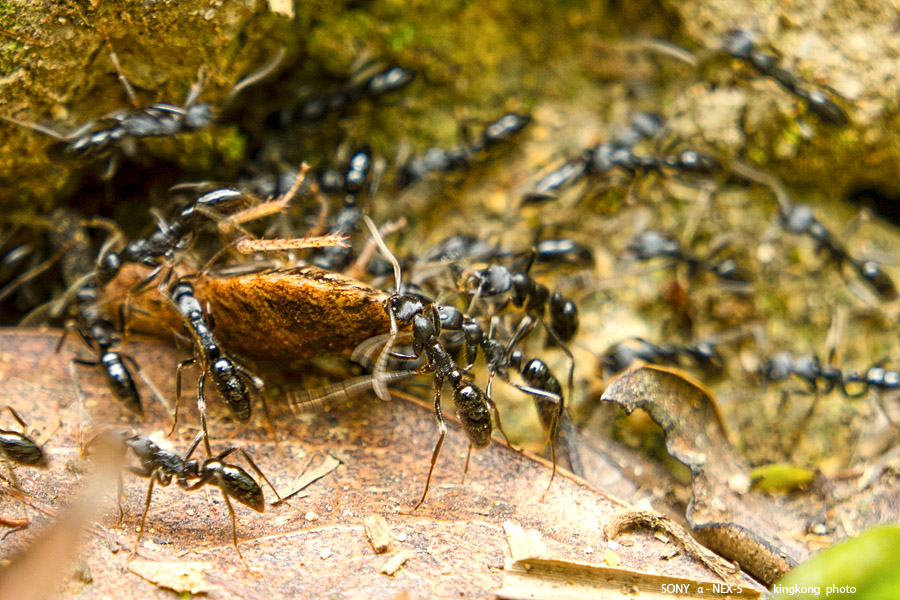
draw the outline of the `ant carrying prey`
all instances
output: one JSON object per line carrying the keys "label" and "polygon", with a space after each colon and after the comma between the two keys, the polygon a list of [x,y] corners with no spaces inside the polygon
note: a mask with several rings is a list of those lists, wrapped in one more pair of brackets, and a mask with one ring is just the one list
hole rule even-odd
{"label": "ant carrying prey", "polygon": [[[471,380],[465,376],[465,370],[459,368],[451,355],[440,341],[441,321],[437,305],[424,301],[419,297],[395,292],[385,301],[385,309],[391,319],[391,333],[388,341],[378,358],[374,370],[375,390],[379,398],[386,401],[390,398],[383,381],[386,375],[384,371],[389,357],[404,359],[418,359],[423,353],[428,361],[418,373],[432,373],[434,394],[434,410],[439,430],[439,438],[432,453],[430,468],[422,496],[412,510],[418,509],[425,501],[432,477],[446,434],[446,428],[441,405],[441,394],[446,379],[453,389],[453,401],[460,421],[471,445],[480,449],[490,444],[493,425],[491,416],[492,412],[496,415],[499,429],[499,416],[492,400]],[[368,216],[364,216],[365,223],[369,228],[382,254],[393,265],[395,278],[395,290],[401,290],[401,272],[399,263],[384,243],[374,224]],[[392,349],[400,325],[412,325],[413,352],[410,356],[394,353]]]}

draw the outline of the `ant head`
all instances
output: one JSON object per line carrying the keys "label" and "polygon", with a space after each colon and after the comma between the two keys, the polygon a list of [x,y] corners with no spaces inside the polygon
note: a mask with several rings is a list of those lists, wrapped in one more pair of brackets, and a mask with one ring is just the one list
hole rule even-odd
{"label": "ant head", "polygon": [[745,30],[737,28],[727,30],[723,38],[723,49],[729,54],[734,57],[742,59],[746,59],[754,49],[755,43],[753,38],[750,33]]}
{"label": "ant head", "polygon": [[205,127],[212,123],[214,116],[211,106],[207,104],[196,104],[188,108],[184,114],[183,123],[186,129],[200,129]]}
{"label": "ant head", "polygon": [[122,261],[118,252],[110,251],[99,257],[96,269],[96,276],[99,284],[102,285],[109,282],[117,275],[120,270],[122,265]]}
{"label": "ant head", "polygon": [[895,285],[892,280],[882,269],[879,263],[873,260],[866,260],[859,263],[858,270],[860,274],[875,290],[883,299],[890,300],[897,299],[898,293]]}
{"label": "ant head", "polygon": [[424,309],[424,305],[421,299],[412,295],[399,295],[395,294],[389,297],[387,307],[389,313],[400,323],[407,323],[411,321],[415,315],[421,313]]}

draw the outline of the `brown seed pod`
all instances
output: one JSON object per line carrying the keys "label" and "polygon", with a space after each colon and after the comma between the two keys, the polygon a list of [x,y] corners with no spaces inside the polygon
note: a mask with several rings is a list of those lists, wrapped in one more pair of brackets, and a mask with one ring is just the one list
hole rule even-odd
{"label": "brown seed pod", "polygon": [[[321,353],[346,354],[366,338],[389,332],[390,324],[384,305],[388,295],[346,276],[314,267],[301,267],[266,271],[227,277],[198,277],[194,282],[196,296],[208,309],[214,320],[216,337],[231,351],[248,357],[291,360],[311,357]],[[168,301],[154,289],[132,298],[131,327],[133,331],[163,337],[182,331],[182,321]],[[143,267],[129,264],[105,290],[111,300],[109,313],[117,313],[128,292],[148,271]]]}

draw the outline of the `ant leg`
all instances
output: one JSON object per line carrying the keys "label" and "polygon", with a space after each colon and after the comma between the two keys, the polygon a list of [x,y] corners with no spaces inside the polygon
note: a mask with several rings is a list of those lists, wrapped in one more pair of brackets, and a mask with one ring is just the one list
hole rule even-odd
{"label": "ant leg", "polygon": [[132,305],[134,296],[143,293],[164,269],[164,265],[160,264],[155,267],[151,272],[129,290],[126,295],[124,306],[124,311],[120,317],[122,324],[123,338],[128,338],[131,331],[130,324],[131,314],[133,310]]}
{"label": "ant leg", "polygon": [[532,316],[526,314],[520,322],[518,327],[507,346],[506,352],[509,354],[519,341],[526,335],[536,326],[537,322]]}
{"label": "ant leg", "polygon": [[471,442],[468,445],[467,454],[463,474],[462,479],[460,484],[461,486],[465,484],[465,481],[470,462],[470,459],[472,454],[472,450],[473,446]]}
{"label": "ant leg", "polygon": [[9,411],[12,416],[22,428],[22,433],[24,434],[26,433],[27,425],[23,419],[13,407],[9,405],[5,405],[5,408]]}
{"label": "ant leg", "polygon": [[0,290],[0,301],[4,300],[19,288],[20,286],[37,277],[49,269],[57,262],[72,248],[74,241],[70,241],[66,243],[49,258],[36,266],[29,269],[15,278]]}
{"label": "ant leg", "polygon": [[187,463],[199,444],[200,440],[206,437],[204,433],[200,431],[182,458],[183,462]]}
{"label": "ant leg", "polygon": [[115,527],[117,528],[121,526],[124,520],[124,510],[122,504],[122,499],[124,495],[123,479],[120,471],[117,478],[117,504],[119,515],[117,522]]}
{"label": "ant leg", "polygon": [[126,359],[133,367],[140,378],[150,390],[153,396],[164,409],[168,417],[174,422],[174,418],[172,415],[172,408],[158,389],[145,374],[137,362],[132,356],[121,354],[122,358]]}
{"label": "ant leg", "polygon": [[551,477],[548,483],[548,485],[541,497],[541,502],[546,502],[546,496],[549,492],[556,477],[558,467],[557,465],[556,438],[556,432],[561,412],[558,410],[553,413],[550,429],[550,444],[552,467]]}
{"label": "ant leg", "polygon": [[[10,483],[13,488],[21,492],[22,490],[14,473],[12,462],[4,451],[0,448],[0,457],[6,465]],[[24,525],[18,528],[23,528],[27,526],[29,522],[29,520],[26,506],[23,500],[19,499],[22,509]]]}
{"label": "ant leg", "polygon": [[86,416],[89,422],[93,420],[84,408],[84,395],[77,372],[76,365],[96,367],[99,363],[76,358],[72,358],[69,363],[68,368],[73,381],[74,390],[76,395],[79,433],[79,445],[82,451],[84,450],[84,428],[85,422],[84,417]]}
{"label": "ant leg", "polygon": [[205,391],[205,381],[208,371],[204,369],[198,381],[198,398],[197,403],[200,414],[202,432],[205,449],[208,456],[212,456],[208,432],[206,412]]}
{"label": "ant leg", "polygon": [[59,353],[62,347],[69,332],[75,329],[75,324],[72,320],[66,322],[63,332],[58,341],[55,347],[54,351],[55,355]]}
{"label": "ant leg", "polygon": [[441,404],[441,390],[443,382],[442,378],[435,377],[435,396],[434,407],[435,413],[438,423],[440,435],[432,454],[430,467],[422,497],[411,511],[417,510],[425,501],[429,488],[435,465],[441,450],[446,434],[446,427],[442,413]]}
{"label": "ant leg", "polygon": [[128,556],[128,561],[132,560],[137,553],[143,534],[147,515],[148,515],[152,497],[153,490],[158,477],[159,469],[155,469],[151,474],[145,502],[145,506],[139,526],[138,536],[133,548],[132,553]]}
{"label": "ant leg", "polygon": [[178,407],[181,399],[182,383],[182,372],[184,367],[196,364],[197,360],[196,358],[189,358],[179,363],[176,370],[175,393],[175,403],[173,415],[173,422],[172,427],[167,437],[171,437],[175,430],[178,420]]}
{"label": "ant leg", "polygon": [[225,490],[220,484],[219,488],[225,501],[231,519],[232,531],[233,545],[238,555],[245,566],[249,571],[249,565],[247,565],[246,561],[238,547],[238,541],[236,527],[236,516],[233,507]]}
{"label": "ant leg", "polygon": [[[506,444],[511,450],[513,448],[506,434],[502,427],[499,410],[492,399],[492,385],[495,372],[491,371],[489,374],[488,383],[485,389],[485,397],[493,413],[496,424],[496,428],[503,436]],[[466,466],[468,466],[469,457],[467,456]],[[471,443],[468,451],[471,453]]]}
{"label": "ant leg", "polygon": [[134,89],[128,80],[123,71],[117,55],[114,50],[109,36],[104,32],[105,41],[109,51],[109,56],[110,60],[117,72],[118,79],[123,86],[130,101],[134,108],[138,108],[140,104],[138,100]]}
{"label": "ant leg", "polygon": [[278,504],[284,502],[286,503],[277,491],[275,487],[264,473],[256,464],[248,452],[242,448],[239,449],[243,456],[256,473],[265,481],[272,490],[278,500],[273,504]]}

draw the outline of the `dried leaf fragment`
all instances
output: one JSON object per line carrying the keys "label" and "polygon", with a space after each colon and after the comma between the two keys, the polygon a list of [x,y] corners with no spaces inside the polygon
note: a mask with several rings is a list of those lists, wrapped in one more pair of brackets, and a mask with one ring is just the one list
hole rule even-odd
{"label": "dried leaf fragment", "polygon": [[417,555],[413,550],[405,549],[399,552],[392,557],[381,567],[380,572],[384,574],[391,575],[395,573],[411,558],[415,557]]}
{"label": "dried leaf fragment", "polygon": [[220,590],[222,587],[206,579],[206,572],[214,569],[213,563],[206,561],[174,562],[166,562],[143,560],[132,560],[126,568],[136,575],[160,587],[173,590],[178,593],[184,593],[197,594]]}
{"label": "dried leaf fragment", "polygon": [[364,527],[369,541],[376,553],[381,554],[389,551],[391,543],[391,533],[390,528],[386,520],[380,515],[375,514],[364,517]]}
{"label": "dried leaf fragment", "polygon": [[531,529],[525,530],[518,524],[508,521],[503,524],[513,561],[517,560],[547,556],[547,548],[543,541],[539,531]]}

